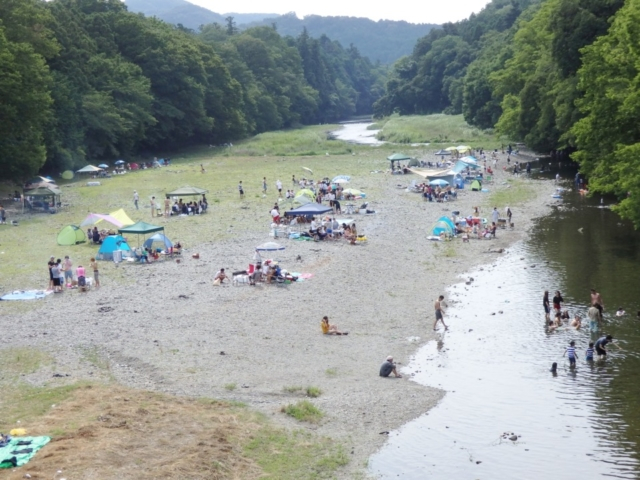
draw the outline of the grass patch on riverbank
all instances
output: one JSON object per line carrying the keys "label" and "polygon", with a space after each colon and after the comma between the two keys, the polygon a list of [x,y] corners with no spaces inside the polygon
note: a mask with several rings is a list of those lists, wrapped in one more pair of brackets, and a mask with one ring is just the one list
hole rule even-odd
{"label": "grass patch on riverbank", "polygon": [[510,206],[520,205],[533,199],[536,194],[535,189],[524,180],[522,179],[508,179],[509,188],[491,192],[484,205],[488,208]]}
{"label": "grass patch on riverbank", "polygon": [[376,137],[380,140],[406,144],[417,143],[446,144],[446,146],[464,144],[476,148],[482,147],[486,149],[499,147],[501,143],[492,131],[483,131],[466,123],[462,115],[456,115],[434,114],[435,115],[416,116],[418,115],[406,116],[394,115],[376,123],[382,129]]}
{"label": "grass patch on riverbank", "polygon": [[308,400],[303,400],[294,404],[290,404],[282,407],[281,411],[297,420],[312,423],[318,423],[323,417],[325,414]]}
{"label": "grass patch on riverbank", "polygon": [[[208,399],[192,399],[127,388],[114,384],[80,383],[35,386],[22,380],[23,376],[32,374],[48,365],[48,354],[14,349],[0,351],[0,388],[4,394],[0,398],[0,431],[7,432],[13,428],[25,428],[30,436],[46,435],[53,437],[44,454],[39,454],[29,464],[29,472],[33,478],[47,478],[61,468],[66,478],[84,478],[93,477],[110,480],[130,477],[133,471],[140,478],[162,478],[167,479],[204,478],[211,479],[244,478],[312,479],[333,478],[337,470],[349,462],[342,446],[327,438],[300,431],[291,431],[273,426],[268,418],[239,404]],[[12,480],[22,479],[24,471],[5,471],[5,478]]]}

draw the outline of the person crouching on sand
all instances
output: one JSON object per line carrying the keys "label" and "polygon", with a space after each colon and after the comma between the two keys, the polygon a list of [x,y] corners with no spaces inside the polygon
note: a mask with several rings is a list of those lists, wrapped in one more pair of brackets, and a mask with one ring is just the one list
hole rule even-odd
{"label": "person crouching on sand", "polygon": [[381,365],[379,375],[382,377],[389,377],[392,372],[396,377],[401,378],[402,376],[396,372],[396,365],[393,361],[393,356],[388,356],[385,362]]}

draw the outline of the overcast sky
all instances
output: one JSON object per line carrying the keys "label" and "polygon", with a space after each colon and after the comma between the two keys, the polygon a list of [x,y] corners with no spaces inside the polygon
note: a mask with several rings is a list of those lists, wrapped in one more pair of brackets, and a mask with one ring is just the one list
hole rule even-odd
{"label": "overcast sky", "polygon": [[365,17],[375,20],[383,19],[396,20],[403,20],[414,23],[441,23],[457,21],[468,17],[471,13],[480,11],[490,0],[458,0],[402,1],[376,0],[365,2],[342,0],[271,0],[267,2],[260,0],[188,0],[189,2],[209,9],[217,13],[273,13],[282,14],[295,11],[299,18],[311,14],[326,16],[348,16]]}

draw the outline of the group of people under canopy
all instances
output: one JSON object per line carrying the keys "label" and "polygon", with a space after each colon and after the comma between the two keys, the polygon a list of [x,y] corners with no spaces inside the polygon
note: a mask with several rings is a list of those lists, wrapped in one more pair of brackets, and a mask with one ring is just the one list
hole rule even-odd
{"label": "group of people under canopy", "polygon": [[208,203],[205,196],[203,194],[202,199],[198,200],[193,200],[185,203],[182,199],[176,200],[174,198],[174,202],[171,207],[170,216],[181,215],[199,215],[207,211],[208,207]]}

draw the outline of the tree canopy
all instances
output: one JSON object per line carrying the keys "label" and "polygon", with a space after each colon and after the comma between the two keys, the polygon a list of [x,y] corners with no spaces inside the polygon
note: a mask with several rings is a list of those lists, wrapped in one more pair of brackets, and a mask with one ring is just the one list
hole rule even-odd
{"label": "tree canopy", "polygon": [[346,48],[324,36],[316,39],[304,32],[296,38],[282,36],[272,27],[257,27],[240,32],[231,16],[223,24],[206,25],[198,32],[129,12],[121,0],[8,0],[0,4],[0,64],[3,74],[0,79],[0,162],[6,179],[21,181],[42,170],[57,173],[86,163],[174,148],[196,143],[219,144],[264,131],[304,124],[335,121],[353,114],[371,113],[373,102],[381,96],[383,69],[374,65],[353,46]]}

